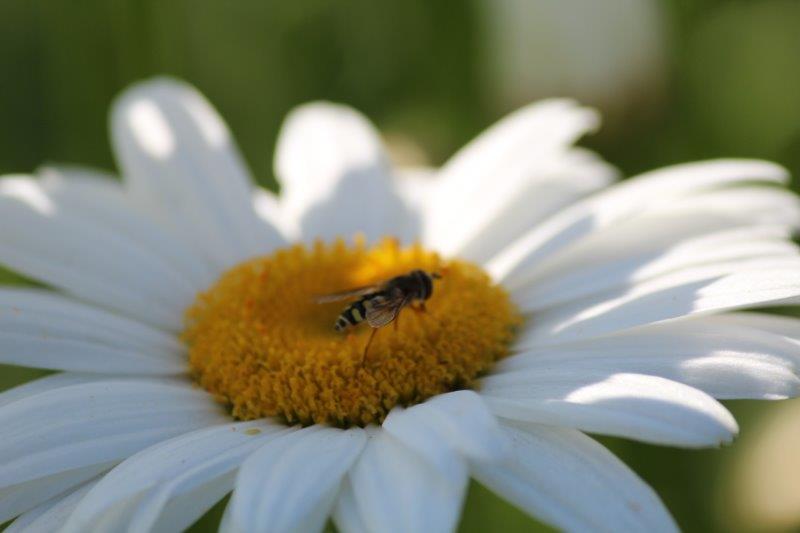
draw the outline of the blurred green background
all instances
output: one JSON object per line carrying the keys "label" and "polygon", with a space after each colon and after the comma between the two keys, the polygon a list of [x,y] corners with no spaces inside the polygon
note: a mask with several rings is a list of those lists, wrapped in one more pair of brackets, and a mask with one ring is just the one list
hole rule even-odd
{"label": "blurred green background", "polygon": [[[407,164],[440,164],[465,142],[513,108],[544,96],[573,96],[602,110],[606,126],[585,142],[630,175],[649,168],[693,159],[726,156],[769,158],[787,166],[795,176],[800,175],[800,2],[793,0],[728,1],[712,0],[597,0],[343,1],[83,0],[0,0],[0,174],[29,171],[46,161],[71,162],[114,169],[106,129],[106,114],[113,96],[134,80],[165,73],[189,80],[208,96],[228,121],[259,183],[275,188],[271,157],[280,121],[293,106],[315,98],[346,102],[365,112],[385,134],[397,158]],[[752,402],[729,402],[742,428],[741,442],[723,450],[691,451],[662,448],[609,439],[602,439],[657,490],[685,531],[717,531],[798,528],[800,504],[794,525],[753,522],[739,516],[729,471],[761,420],[774,406]],[[536,531],[544,528],[477,486],[472,486],[460,531]],[[41,373],[0,366],[0,389],[22,382]],[[211,532],[219,507],[194,528]],[[21,281],[10,273],[1,273],[2,281]]]}

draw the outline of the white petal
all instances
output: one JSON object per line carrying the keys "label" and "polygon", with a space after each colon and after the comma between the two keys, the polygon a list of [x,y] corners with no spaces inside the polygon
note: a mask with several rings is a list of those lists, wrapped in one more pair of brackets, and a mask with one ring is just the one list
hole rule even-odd
{"label": "white petal", "polygon": [[89,466],[61,472],[0,489],[0,523],[4,522],[36,507],[53,498],[64,494],[73,488],[91,479],[113,467],[115,461],[110,461]]}
{"label": "white petal", "polygon": [[758,184],[749,186],[738,185],[734,187],[716,190],[704,191],[681,198],[674,202],[653,205],[650,212],[670,214],[680,216],[688,212],[704,212],[727,216],[738,221],[759,224],[772,224],[785,225],[797,230],[800,226],[800,198],[792,191],[779,187],[773,187]]}
{"label": "white petal", "polygon": [[30,331],[33,326],[50,327],[66,331],[71,329],[80,338],[101,340],[111,346],[126,347],[136,347],[151,351],[153,355],[182,355],[185,348],[177,336],[146,325],[134,320],[70,299],[52,291],[31,288],[11,287],[0,287],[0,321],[9,319],[9,325],[14,324],[14,331]]}
{"label": "white petal", "polygon": [[464,459],[490,461],[502,458],[505,451],[505,443],[501,437],[496,419],[490,412],[479,395],[472,391],[458,391],[434,397],[424,403],[405,409],[397,408],[391,412],[382,425],[383,429],[438,468],[442,474],[457,483],[465,476],[467,466]]}
{"label": "white petal", "polygon": [[723,406],[706,394],[689,386],[658,377],[635,374],[614,373],[610,371],[568,371],[551,372],[546,375],[536,375],[520,384],[484,383],[480,392],[496,415],[513,419],[575,428],[594,433],[619,436],[647,442],[688,447],[716,446],[730,442],[738,430],[735,420]]}
{"label": "white petal", "polygon": [[333,513],[332,518],[336,526],[337,530],[343,533],[369,533],[369,530],[363,520],[358,509],[352,487],[349,479],[344,479],[342,484]]}
{"label": "white petal", "polygon": [[[800,280],[797,275],[800,264],[800,258],[792,257],[768,258],[752,260],[737,260],[689,268],[650,280],[630,288],[615,289],[538,313],[523,335],[531,345],[555,344],[595,337],[666,320],[731,310],[770,305],[791,305],[800,301]],[[525,309],[525,303],[521,301],[521,307]]]}
{"label": "white petal", "polygon": [[432,197],[436,189],[438,168],[427,166],[420,166],[418,167],[401,167],[396,169],[397,178],[396,183],[397,190],[406,203],[411,206],[420,214],[427,211],[432,201]]}
{"label": "white petal", "polygon": [[4,391],[0,392],[0,408],[15,401],[42,393],[51,390],[79,384],[105,380],[110,377],[100,374],[87,374],[66,372],[54,374],[41,378],[33,380]]}
{"label": "white petal", "polygon": [[440,171],[436,206],[426,221],[424,241],[447,254],[459,253],[473,259],[485,258],[498,249],[487,234],[497,230],[497,224],[502,223],[507,233],[503,238],[519,236],[520,232],[561,206],[599,187],[605,186],[616,174],[610,167],[583,151],[567,151],[568,147],[578,138],[597,126],[599,119],[596,113],[567,100],[548,100],[531,105],[506,117],[455,155]]}
{"label": "white petal", "polygon": [[405,412],[396,409],[384,422],[384,426],[390,434],[438,471],[440,475],[454,485],[461,483],[468,477],[468,466],[464,458],[453,447],[449,442],[443,441],[441,433],[427,420],[423,421],[420,413],[415,413],[408,417],[404,417]]}
{"label": "white petal", "polygon": [[372,436],[358,461],[349,474],[355,505],[368,531],[379,531],[383,533],[406,533],[422,531],[434,533],[454,532],[458,521],[467,483],[466,475],[457,483],[441,474],[438,469],[429,467],[429,463],[384,431],[380,431]]}
{"label": "white petal", "polygon": [[[655,207],[648,211],[601,228],[533,264],[503,284],[511,290],[529,290],[555,282],[584,288],[583,282],[589,289],[602,288],[606,269],[627,281],[639,281],[648,277],[689,265],[712,261],[726,256],[736,257],[736,250],[724,251],[737,243],[755,245],[764,240],[764,250],[752,249],[750,255],[784,253],[792,247],[787,238],[800,222],[800,205],[794,193],[780,189],[763,187],[739,187],[734,189],[707,192]],[[587,273],[598,270],[599,279]],[[585,281],[587,274],[592,282]]]}
{"label": "white petal", "polygon": [[93,480],[83,484],[67,493],[47,501],[17,518],[9,527],[5,529],[5,533],[49,533],[58,531],[65,523],[74,509],[90,489],[96,484],[97,480]]}
{"label": "white petal", "polygon": [[186,363],[178,360],[172,361],[166,358],[152,357],[139,350],[105,346],[97,341],[85,341],[66,338],[49,338],[47,333],[12,333],[0,331],[0,362],[4,363],[30,367],[81,372],[99,372],[110,374],[169,375],[185,373],[187,369]]}
{"label": "white petal", "polygon": [[399,233],[406,236],[415,241],[420,240],[425,227],[431,217],[433,217],[440,204],[436,195],[437,188],[439,183],[437,177],[438,169],[431,167],[412,167],[395,169],[396,177],[394,183],[397,193],[401,197],[411,214],[407,221],[406,225]]}
{"label": "white petal", "polygon": [[177,329],[181,327],[183,310],[195,297],[195,289],[159,257],[105,227],[92,224],[61,209],[34,180],[19,177],[0,180],[0,224],[5,230],[0,232],[0,262],[15,270],[65,290],[79,297],[135,317],[148,323]]}
{"label": "white petal", "polygon": [[737,329],[746,328],[753,328],[778,335],[790,340],[795,343],[800,343],[800,319],[794,317],[782,316],[770,314],[751,312],[740,312],[738,313],[727,313],[714,317],[717,322],[732,326]]}
{"label": "white petal", "polygon": [[668,167],[633,178],[594,196],[580,202],[554,216],[522,237],[493,259],[488,268],[493,276],[508,285],[513,285],[519,277],[524,277],[545,258],[599,229],[656,208],[674,203],[676,199],[690,196],[700,192],[750,181],[785,182],[787,178],[786,170],[776,165],[761,161],[737,160],[718,160]]}
{"label": "white petal", "polygon": [[499,169],[516,160],[525,159],[533,152],[540,154],[560,150],[572,144],[581,137],[599,126],[599,115],[591,109],[579,107],[574,101],[563,99],[553,99],[533,103],[510,114],[492,126],[454,155],[441,170],[440,179],[446,183],[448,188],[472,187],[484,181]]}
{"label": "white petal", "polygon": [[332,509],[342,479],[361,451],[366,440],[366,433],[359,428],[343,430],[318,426],[312,426],[271,440],[249,457],[240,468],[235,491],[223,521],[222,531],[229,532],[272,531],[278,532],[297,531],[321,531]]}
{"label": "white petal", "polygon": [[118,531],[125,528],[131,533],[138,531],[179,531],[189,526],[217,501],[232,489],[236,470],[247,455],[272,438],[291,429],[284,426],[262,421],[255,421],[210,427],[188,433],[150,447],[125,460],[100,480],[81,502],[64,527],[63,532],[100,531]]}
{"label": "white petal", "polygon": [[498,363],[491,376],[484,379],[485,386],[521,386],[553,373],[557,375],[573,372],[621,372],[654,375],[689,385],[720,399],[782,399],[800,395],[800,380],[794,372],[800,362],[800,344],[773,333],[726,323],[723,316],[709,316],[640,328],[622,334],[551,347],[525,350]]}
{"label": "white petal", "polygon": [[101,225],[127,237],[138,246],[142,247],[166,261],[199,290],[205,289],[216,278],[213,266],[206,261],[202,253],[164,225],[157,224],[142,206],[135,203],[133,198],[116,178],[87,168],[60,165],[41,168],[36,173],[42,177],[40,182],[44,191],[59,207],[96,225]]}
{"label": "white petal", "polygon": [[275,170],[282,187],[281,196],[287,215],[299,221],[302,233],[305,239],[349,237],[360,231],[371,241],[390,234],[406,240],[416,234],[397,234],[402,230],[408,230],[409,211],[393,188],[393,181],[387,158],[373,126],[360,114],[346,106],[319,102],[304,105],[291,112],[282,127],[276,150]]}
{"label": "white petal", "polygon": [[0,362],[25,366],[82,372],[146,374],[179,374],[187,370],[184,348],[175,336],[126,318],[67,299],[53,292],[35,289],[0,288]]}
{"label": "white petal", "polygon": [[294,242],[300,239],[300,230],[298,226],[298,221],[289,215],[285,206],[275,194],[261,187],[256,187],[253,194],[253,205],[256,213],[260,218],[273,227],[277,228],[285,237],[288,242]]}
{"label": "white petal", "polygon": [[252,206],[251,179],[224,123],[207,101],[190,86],[167,79],[161,79],[137,85],[123,93],[115,103],[112,116],[112,138],[119,165],[135,196],[152,208],[157,215],[197,248],[204,251],[217,267],[223,269],[251,256],[267,253],[284,242],[278,232],[256,216]]}
{"label": "white petal", "polygon": [[609,532],[630,531],[677,532],[677,527],[655,492],[624,464],[600,444],[577,431],[561,428],[530,424],[522,426],[508,425],[504,428],[513,446],[510,458],[504,465],[477,465],[474,476],[483,484],[526,512],[557,528],[568,531],[602,531]]}
{"label": "white petal", "polygon": [[[656,205],[647,211],[600,228],[574,243],[544,258],[503,283],[510,290],[530,290],[551,282],[578,285],[579,289],[595,290],[604,288],[604,272],[581,285],[581,273],[590,270],[610,270],[620,277],[630,276],[630,281],[638,281],[659,273],[728,256],[736,257],[736,250],[724,251],[738,243],[743,246],[759,244],[764,239],[766,249],[752,251],[750,255],[784,253],[792,247],[787,238],[800,223],[800,204],[795,194],[782,189],[762,187],[738,187],[733,189],[717,190],[678,199],[663,205]],[[560,279],[577,275],[578,279]]]}
{"label": "white petal", "polygon": [[8,403],[0,411],[0,419],[5,435],[0,444],[0,462],[5,466],[0,473],[0,487],[7,487],[70,470],[123,459],[146,447],[171,437],[225,420],[225,414],[204,391],[176,382],[136,379],[114,379],[52,389]]}
{"label": "white petal", "polygon": [[50,337],[51,328],[42,328],[42,333],[12,333],[0,330],[0,362],[7,364],[38,368],[79,372],[96,372],[106,374],[171,375],[186,373],[187,369],[185,361],[160,357],[152,357],[139,349],[121,348],[105,345],[97,341],[89,341],[65,337]]}
{"label": "white petal", "polygon": [[593,234],[566,251],[557,254],[517,288],[509,287],[515,294],[516,300],[525,301],[529,310],[542,309],[622,286],[631,286],[659,275],[696,265],[740,259],[797,255],[797,248],[789,239],[789,227],[768,225],[742,226],[732,219],[701,212],[678,217],[667,215],[638,217],[630,223]]}
{"label": "white petal", "polygon": [[[524,166],[505,169],[504,173],[487,180],[482,189],[471,198],[464,194],[440,201],[446,205],[457,205],[461,208],[453,214],[453,219],[443,225],[437,240],[432,236],[429,244],[446,255],[457,255],[475,262],[484,263],[543,220],[584,196],[609,184],[616,176],[616,170],[592,154],[576,148],[566,152],[538,158]],[[440,211],[437,206],[434,216]]]}

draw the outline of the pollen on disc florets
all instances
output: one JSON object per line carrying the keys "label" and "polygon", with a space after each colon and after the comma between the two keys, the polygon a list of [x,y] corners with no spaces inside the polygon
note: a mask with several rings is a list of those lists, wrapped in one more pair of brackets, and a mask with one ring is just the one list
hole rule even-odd
{"label": "pollen on disc florets", "polygon": [[[343,427],[379,423],[394,406],[418,403],[437,394],[471,387],[476,378],[506,353],[520,316],[503,289],[495,285],[479,267],[465,261],[448,261],[445,266],[437,255],[418,246],[402,248],[392,239],[375,246],[317,243],[310,249],[299,244],[238,265],[227,272],[188,309],[184,337],[189,347],[191,370],[200,385],[230,405],[233,416],[244,420],[276,415],[292,423],[327,423]],[[384,326],[378,332],[362,365],[362,355],[371,328],[364,322],[349,335],[333,331],[336,318],[347,302],[317,304],[315,296],[384,281],[417,268],[446,274],[436,284],[424,312],[402,311],[397,325]]]}

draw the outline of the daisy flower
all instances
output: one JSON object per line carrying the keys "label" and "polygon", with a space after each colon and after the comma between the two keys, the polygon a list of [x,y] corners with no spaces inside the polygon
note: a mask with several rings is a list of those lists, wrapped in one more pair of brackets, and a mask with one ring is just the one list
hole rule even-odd
{"label": "daisy flower", "polygon": [[[255,189],[222,121],[198,93],[177,81],[157,80],[128,89],[114,105],[110,130],[123,182],[81,168],[57,167],[0,180],[0,261],[49,287],[0,289],[0,362],[62,371],[0,394],[0,522],[17,517],[7,531],[175,531],[186,527],[232,490],[221,527],[223,531],[318,531],[330,517],[342,532],[443,532],[455,529],[470,476],[542,521],[567,530],[674,530],[677,526],[653,490],[587,433],[683,447],[720,446],[736,435],[736,421],[715,398],[781,399],[798,394],[799,322],[740,309],[798,303],[800,259],[788,236],[800,223],[797,198],[779,186],[787,177],[783,168],[762,161],[720,160],[664,168],[613,186],[615,169],[573,142],[599,125],[596,113],[563,99],[537,103],[512,114],[461,150],[440,169],[392,169],[374,129],[353,109],[325,103],[306,104],[290,114],[279,137],[275,164],[281,195]],[[315,296],[384,281],[415,269],[441,273],[425,311],[405,308],[394,325],[379,329],[367,354],[363,350],[371,329],[365,323],[344,335],[332,328],[344,304],[316,302]]]}

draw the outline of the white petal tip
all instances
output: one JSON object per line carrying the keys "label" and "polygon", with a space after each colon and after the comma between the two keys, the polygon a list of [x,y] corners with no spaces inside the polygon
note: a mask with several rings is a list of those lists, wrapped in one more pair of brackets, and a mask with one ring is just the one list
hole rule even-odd
{"label": "white petal tip", "polygon": [[[787,184],[791,176],[789,172],[785,167],[769,161],[757,159],[735,158],[725,158],[723,159],[715,159],[683,164],[688,168],[701,168],[705,166],[717,168],[723,168],[728,167],[732,173],[749,175],[755,181],[768,181]],[[678,168],[683,165],[677,165]]]}
{"label": "white petal tip", "polygon": [[206,99],[193,86],[179,80],[167,77],[158,77],[134,84],[122,93],[113,103],[111,117],[112,131],[125,126],[143,151],[158,159],[165,159],[173,154],[179,141],[174,131],[174,118],[169,118],[166,114],[180,106],[206,143],[215,148],[226,146],[230,143],[230,133]]}
{"label": "white petal tip", "polygon": [[533,114],[551,113],[555,116],[560,116],[564,119],[568,118],[578,124],[582,124],[580,129],[587,133],[594,133],[600,128],[602,121],[600,113],[593,108],[582,106],[578,101],[568,98],[553,98],[534,102],[524,107],[512,114],[520,118]]}
{"label": "white petal tip", "polygon": [[737,422],[730,413],[727,413],[727,420],[720,420],[724,425],[720,428],[720,432],[717,437],[716,447],[720,447],[730,445],[735,441],[739,433],[739,428]]}
{"label": "white petal tip", "polygon": [[275,153],[275,174],[280,177],[290,175],[298,158],[305,159],[308,155],[309,146],[315,139],[325,141],[336,140],[337,145],[335,149],[340,152],[334,160],[344,158],[351,164],[368,163],[376,157],[381,158],[382,149],[375,129],[365,116],[347,105],[323,101],[316,101],[303,104],[295,108],[288,114],[281,127]]}

